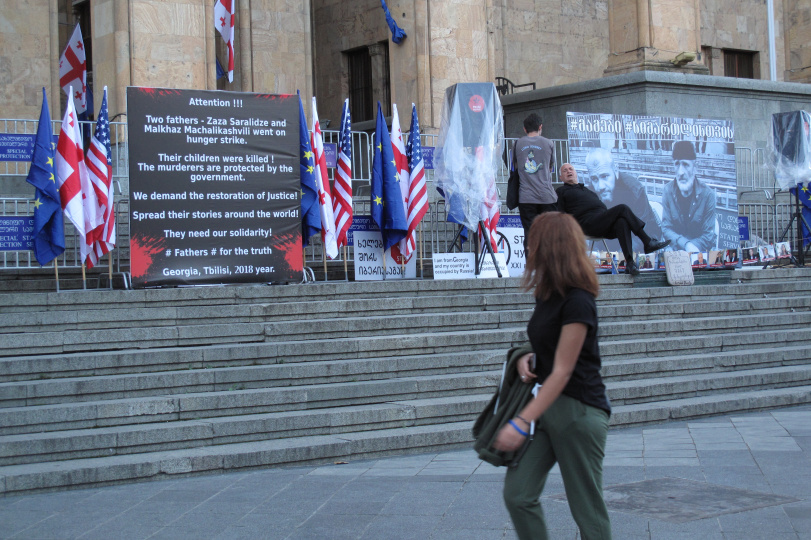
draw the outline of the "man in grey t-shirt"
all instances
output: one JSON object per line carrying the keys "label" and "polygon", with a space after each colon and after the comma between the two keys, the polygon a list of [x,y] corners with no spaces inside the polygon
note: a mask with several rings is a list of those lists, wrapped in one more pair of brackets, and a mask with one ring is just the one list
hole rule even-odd
{"label": "man in grey t-shirt", "polygon": [[526,251],[527,236],[533,221],[537,216],[544,212],[557,210],[557,196],[552,186],[551,173],[554,169],[555,163],[553,142],[546,138],[541,136],[542,126],[542,119],[535,113],[531,113],[523,122],[526,135],[517,140],[514,147],[513,156],[515,168],[518,172],[520,180],[519,197],[519,213],[524,233],[524,247]]}

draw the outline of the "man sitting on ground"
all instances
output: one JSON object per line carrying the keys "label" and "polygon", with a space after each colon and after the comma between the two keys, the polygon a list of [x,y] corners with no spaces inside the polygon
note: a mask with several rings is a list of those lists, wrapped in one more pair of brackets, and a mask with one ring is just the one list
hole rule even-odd
{"label": "man sitting on ground", "polygon": [[634,261],[632,249],[632,233],[641,240],[646,254],[659,250],[669,245],[671,241],[659,241],[648,236],[644,229],[645,223],[636,216],[626,204],[620,204],[608,209],[596,194],[578,182],[577,173],[571,164],[567,163],[560,167],[559,176],[564,183],[557,191],[559,211],[571,214],[578,222],[586,235],[612,239],[618,239],[626,261],[625,274],[639,275],[639,269]]}

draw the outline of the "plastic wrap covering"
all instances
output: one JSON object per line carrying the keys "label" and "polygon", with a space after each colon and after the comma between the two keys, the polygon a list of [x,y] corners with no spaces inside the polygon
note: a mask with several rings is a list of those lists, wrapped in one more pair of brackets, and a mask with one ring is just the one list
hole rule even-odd
{"label": "plastic wrap covering", "polygon": [[488,219],[488,209],[499,208],[498,192],[495,185],[495,178],[500,168],[504,143],[502,109],[494,83],[458,83],[446,89],[440,129],[435,156],[435,180],[437,188],[444,197],[448,211],[448,220],[463,224],[472,230],[477,230],[479,221]]}
{"label": "plastic wrap covering", "polygon": [[811,180],[811,113],[804,111],[792,111],[794,112],[776,113],[772,115],[772,129],[770,149],[770,161],[774,169],[775,178],[779,187],[783,189],[794,187],[799,183],[806,184]]}

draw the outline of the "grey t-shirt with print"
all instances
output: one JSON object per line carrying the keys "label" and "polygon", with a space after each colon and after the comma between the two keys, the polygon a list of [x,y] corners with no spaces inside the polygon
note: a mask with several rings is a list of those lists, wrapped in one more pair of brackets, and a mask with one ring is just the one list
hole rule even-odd
{"label": "grey t-shirt with print", "polygon": [[557,202],[557,196],[553,188],[550,170],[554,168],[554,146],[552,141],[542,136],[523,136],[515,142],[515,154],[516,166],[520,179],[519,204],[551,204]]}

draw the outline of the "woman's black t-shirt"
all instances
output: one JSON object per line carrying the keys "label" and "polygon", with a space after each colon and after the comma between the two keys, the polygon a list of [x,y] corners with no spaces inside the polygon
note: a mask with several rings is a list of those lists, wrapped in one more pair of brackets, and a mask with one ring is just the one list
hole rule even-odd
{"label": "woman's black t-shirt", "polygon": [[562,393],[589,405],[602,409],[610,414],[611,410],[600,372],[601,364],[597,340],[598,328],[596,302],[592,294],[582,289],[571,288],[564,297],[554,294],[546,301],[536,300],[536,306],[527,328],[529,340],[536,355],[536,365],[535,372],[541,382],[552,373],[555,353],[560,336],[562,326],[572,323],[584,323],[588,328],[585,340],[570,380]]}

